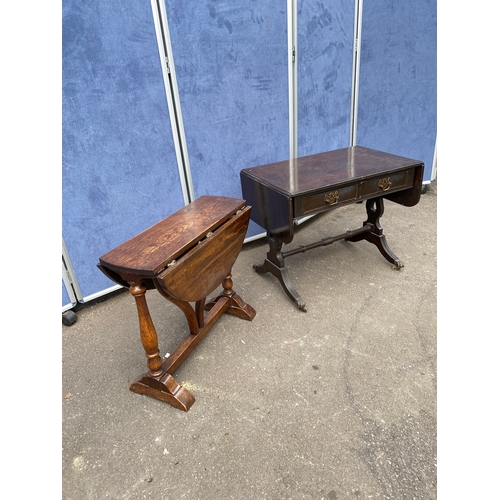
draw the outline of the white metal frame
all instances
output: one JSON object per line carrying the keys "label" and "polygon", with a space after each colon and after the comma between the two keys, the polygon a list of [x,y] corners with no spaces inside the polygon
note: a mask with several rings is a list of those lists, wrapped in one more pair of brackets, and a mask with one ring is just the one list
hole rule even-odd
{"label": "white metal frame", "polygon": [[64,239],[62,237],[62,281],[63,281],[71,303],[63,307],[63,312],[77,305],[77,303],[83,300],[83,297],[69,255]]}
{"label": "white metal frame", "polygon": [[63,306],[62,311],[63,313],[68,310],[73,308],[79,303],[85,303],[123,288],[121,285],[116,285],[85,297],[83,297],[72,263],[63,238],[62,241],[62,280],[64,284],[70,300],[70,303]]}
{"label": "white metal frame", "polygon": [[297,18],[297,0],[287,0],[287,23],[288,45],[288,80],[289,102],[289,158],[292,160],[298,157],[298,73],[297,69],[298,51]]}
{"label": "white metal frame", "polygon": [[431,182],[435,180],[436,180],[437,174],[437,136],[436,134],[436,139],[434,152],[432,168],[431,175]]}
{"label": "white metal frame", "polygon": [[151,4],[155,28],[166,95],[178,167],[185,206],[195,199],[187,145],[184,128],[174,62],[173,52],[170,38],[166,8],[164,0],[151,0]]}
{"label": "white metal frame", "polygon": [[359,73],[360,65],[360,56],[361,40],[362,22],[363,0],[357,0],[355,3],[354,30],[353,51],[352,74],[351,114],[350,127],[350,146],[355,146],[357,139],[357,128],[358,106]]}

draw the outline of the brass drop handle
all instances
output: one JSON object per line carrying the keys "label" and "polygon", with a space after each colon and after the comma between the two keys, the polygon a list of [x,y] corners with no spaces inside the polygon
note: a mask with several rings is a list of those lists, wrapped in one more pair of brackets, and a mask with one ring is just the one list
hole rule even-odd
{"label": "brass drop handle", "polygon": [[382,189],[383,191],[387,191],[390,187],[392,182],[389,176],[386,178],[380,179],[378,182],[378,187]]}
{"label": "brass drop handle", "polygon": [[338,203],[339,199],[339,195],[338,191],[334,191],[336,192],[330,192],[324,195],[324,200],[327,204],[332,205]]}

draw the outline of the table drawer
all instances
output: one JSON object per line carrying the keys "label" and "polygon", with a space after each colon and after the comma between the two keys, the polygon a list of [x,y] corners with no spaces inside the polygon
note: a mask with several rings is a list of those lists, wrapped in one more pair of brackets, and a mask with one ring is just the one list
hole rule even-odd
{"label": "table drawer", "polygon": [[305,216],[323,211],[341,205],[379,196],[409,188],[413,186],[415,171],[414,167],[406,170],[357,181],[353,181],[353,183],[337,188],[331,188],[318,192],[294,198],[294,218]]}
{"label": "table drawer", "polygon": [[295,217],[300,216],[307,215],[312,212],[323,210],[333,206],[349,202],[355,201],[357,196],[357,185],[354,184],[335,189],[332,189],[301,197],[295,199]]}
{"label": "table drawer", "polygon": [[413,187],[414,168],[386,175],[384,175],[359,182],[359,186],[358,197],[363,198],[372,195],[380,195],[397,190]]}

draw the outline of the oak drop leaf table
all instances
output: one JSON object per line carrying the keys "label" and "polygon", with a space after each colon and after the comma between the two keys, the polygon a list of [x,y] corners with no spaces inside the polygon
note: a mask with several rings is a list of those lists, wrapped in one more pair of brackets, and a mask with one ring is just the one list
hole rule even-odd
{"label": "oak drop leaf table", "polygon": [[[384,198],[405,206],[414,206],[420,201],[424,166],[423,162],[359,146],[354,146],[284,161],[243,169],[240,173],[243,196],[252,207],[251,219],[266,230],[269,249],[264,264],[253,266],[258,273],[271,273],[278,279],[286,293],[299,309],[306,311],[306,304],[292,285],[285,262],[287,257],[341,240],[356,242],[364,239],[374,244],[388,261],[393,264],[393,269],[398,270],[404,265],[389,249],[380,221],[384,211]],[[287,251],[282,251],[283,245],[291,243],[294,235],[294,221],[312,215],[366,199],[367,219],[360,228],[307,245]]]}
{"label": "oak drop leaf table", "polygon": [[[251,207],[246,205],[244,200],[214,196],[203,196],[99,258],[98,266],[104,274],[117,283],[129,289],[136,302],[141,340],[146,353],[148,370],[129,387],[132,392],[148,395],[187,412],[195,400],[193,395],[185,388],[178,384],[172,375],[207,334],[222,314],[228,313],[246,320],[252,320],[256,314],[254,309],[243,301],[232,289],[231,270],[241,249],[250,219]],[[181,309],[186,317],[190,333],[164,361],[161,357],[158,347],[158,338],[146,301],[146,291],[154,288],[164,297]],[[206,298],[222,284],[223,292],[207,303]]]}

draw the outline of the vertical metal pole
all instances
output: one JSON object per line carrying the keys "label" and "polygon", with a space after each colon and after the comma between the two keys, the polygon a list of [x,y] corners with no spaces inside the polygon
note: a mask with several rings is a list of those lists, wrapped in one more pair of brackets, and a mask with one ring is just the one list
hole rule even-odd
{"label": "vertical metal pole", "polygon": [[151,0],[151,4],[161,63],[173,137],[184,201],[186,205],[195,200],[195,198],[186,140],[182,116],[173,55],[169,32],[167,15],[164,0]]}
{"label": "vertical metal pole", "polygon": [[436,137],[435,146],[433,160],[432,166],[431,177],[431,182],[435,180],[437,176],[437,135],[436,133]]}
{"label": "vertical metal pole", "polygon": [[354,27],[353,59],[351,106],[350,140],[350,146],[355,146],[357,139],[357,126],[358,104],[359,77],[360,63],[361,34],[362,28],[362,22],[363,0],[356,0],[355,6]]}
{"label": "vertical metal pole", "polygon": [[298,88],[297,65],[298,58],[297,27],[297,0],[287,0],[287,22],[288,44],[288,77],[289,99],[289,156],[291,160],[298,157]]}
{"label": "vertical metal pole", "polygon": [[70,299],[72,307],[76,305],[77,303],[82,301],[83,296],[78,283],[69,255],[64,239],[62,237],[62,279],[65,285],[66,290]]}

